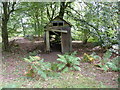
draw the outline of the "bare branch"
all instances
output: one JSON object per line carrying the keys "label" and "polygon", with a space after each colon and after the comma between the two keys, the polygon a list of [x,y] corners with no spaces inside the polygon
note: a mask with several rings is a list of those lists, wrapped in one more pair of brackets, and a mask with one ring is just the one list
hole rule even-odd
{"label": "bare branch", "polygon": [[15,11],[14,7],[15,7],[16,2],[13,2],[12,7],[13,8],[9,11],[9,15],[14,11]]}
{"label": "bare branch", "polygon": [[79,15],[83,17],[78,11],[69,6],[67,7],[74,11]]}
{"label": "bare branch", "polygon": [[73,2],[67,2],[65,6],[65,8],[69,6],[68,5],[72,3]]}
{"label": "bare branch", "polygon": [[[68,13],[68,15],[72,17],[74,20],[79,21],[93,28],[93,30],[94,28],[96,32],[99,37],[99,38],[103,43],[102,37],[101,37],[99,32],[98,31],[100,30],[91,24],[88,24],[90,23],[86,21],[86,20],[78,18],[78,17],[73,16],[73,15]],[[71,12],[70,11],[70,13],[71,13]]]}

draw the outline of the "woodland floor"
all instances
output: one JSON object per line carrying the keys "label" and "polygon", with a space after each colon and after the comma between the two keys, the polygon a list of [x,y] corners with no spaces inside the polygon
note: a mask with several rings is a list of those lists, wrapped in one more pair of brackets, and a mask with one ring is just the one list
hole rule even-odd
{"label": "woodland floor", "polygon": [[[24,72],[26,71],[27,63],[23,61],[23,58],[27,56],[32,54],[36,54],[36,55],[41,57],[44,58],[45,61],[54,62],[56,62],[57,56],[57,54],[61,54],[61,52],[56,48],[51,52],[48,54],[44,53],[44,44],[42,40],[39,41],[37,40],[30,41],[30,40],[22,38],[16,38],[15,40],[10,42],[11,43],[12,51],[13,52],[9,53],[3,52],[2,55],[2,69],[0,74],[0,78],[3,82],[3,87],[5,83],[11,83],[11,81],[18,80],[22,75],[23,77]],[[118,79],[118,72],[115,72],[111,71],[105,72],[101,70],[100,70],[92,64],[83,62],[83,63],[80,64],[81,70],[82,71],[77,72],[86,77],[89,77],[95,80],[95,81],[102,82],[104,86],[105,85],[110,88],[117,88],[118,86],[117,77]],[[73,51],[78,51],[77,57],[78,55],[81,59],[84,53],[91,54],[89,53],[95,52],[102,57],[104,50],[101,49],[97,47],[93,47],[95,46],[91,43],[87,43],[86,45],[81,44],[83,43],[79,41],[72,41]],[[34,52],[33,51],[37,53],[31,53],[29,52]],[[29,85],[27,86],[30,86],[30,82]],[[97,61],[96,62],[97,64]]]}

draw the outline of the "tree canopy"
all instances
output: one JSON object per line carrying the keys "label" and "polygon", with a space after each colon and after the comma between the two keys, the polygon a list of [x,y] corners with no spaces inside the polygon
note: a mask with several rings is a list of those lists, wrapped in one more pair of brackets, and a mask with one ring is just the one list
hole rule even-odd
{"label": "tree canopy", "polygon": [[103,47],[109,47],[113,44],[117,44],[118,43],[118,39],[117,35],[119,34],[118,30],[119,24],[119,10],[120,10],[119,6],[119,2],[88,2],[90,3],[84,2],[2,2],[0,5],[2,14],[0,17],[2,17],[2,25],[1,23],[2,29],[2,35],[3,49],[7,51],[9,48],[9,38],[17,36],[22,36],[31,35],[40,37],[44,35],[44,28],[48,22],[50,22],[54,17],[59,16],[72,24],[72,39],[75,40],[82,40],[84,44],[88,42],[98,42],[96,43]]}

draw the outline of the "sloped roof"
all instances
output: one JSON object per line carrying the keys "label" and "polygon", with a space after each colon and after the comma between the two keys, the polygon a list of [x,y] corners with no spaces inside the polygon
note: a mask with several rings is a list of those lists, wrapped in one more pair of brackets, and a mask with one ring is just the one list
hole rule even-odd
{"label": "sloped roof", "polygon": [[46,29],[46,26],[47,26],[53,21],[58,18],[65,22],[66,23],[71,27],[72,25],[71,26],[70,22],[68,22],[62,18],[58,16],[55,17],[55,18],[50,21],[45,27]]}

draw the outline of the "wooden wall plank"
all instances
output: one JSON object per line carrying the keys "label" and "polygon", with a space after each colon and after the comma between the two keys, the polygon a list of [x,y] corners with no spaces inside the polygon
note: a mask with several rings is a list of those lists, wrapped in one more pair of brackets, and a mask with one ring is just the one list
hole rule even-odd
{"label": "wooden wall plank", "polygon": [[61,35],[61,43],[62,53],[69,52],[73,51],[72,50],[72,42],[71,35],[71,31],[69,29],[71,28],[68,28],[67,31],[68,33],[67,34],[63,33]]}
{"label": "wooden wall plank", "polygon": [[46,51],[49,52],[50,52],[50,44],[49,35],[49,31],[46,31]]}

